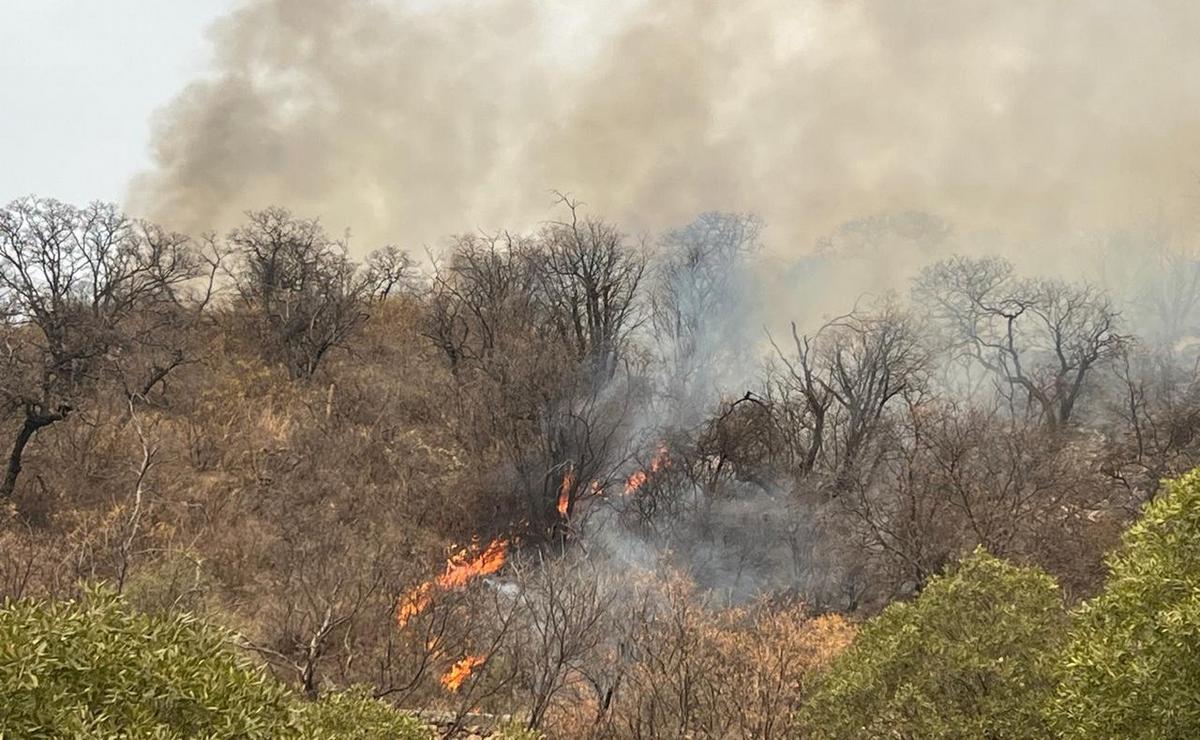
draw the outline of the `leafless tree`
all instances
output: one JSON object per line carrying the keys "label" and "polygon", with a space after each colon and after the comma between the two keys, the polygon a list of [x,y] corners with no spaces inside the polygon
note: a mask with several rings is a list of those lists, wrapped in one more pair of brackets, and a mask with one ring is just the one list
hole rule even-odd
{"label": "leafless tree", "polygon": [[152,364],[146,375],[130,384],[136,394],[143,397],[184,359],[171,331],[173,319],[179,315],[185,285],[203,272],[187,238],[127,217],[114,206],[97,203],[82,209],[49,199],[29,198],[12,202],[0,212],[0,306],[4,307],[5,376],[0,381],[0,405],[20,413],[21,422],[8,456],[0,498],[11,497],[21,470],[23,453],[35,433],[68,417],[98,383],[121,374],[125,356],[158,349],[167,358]]}
{"label": "leafless tree", "polygon": [[[819,367],[814,345],[815,337],[799,335],[795,322],[791,323],[791,331],[795,348],[795,355],[789,358],[779,347],[775,347],[777,354],[787,370],[787,375],[776,382],[781,408],[789,418],[788,428],[803,434],[797,435],[797,445],[800,450],[800,474],[812,473],[824,446],[826,419],[834,397],[825,380],[823,369]],[[799,403],[792,403],[793,396],[799,396]]]}
{"label": "leafless tree", "polygon": [[510,492],[504,500],[523,517],[534,537],[567,535],[579,501],[594,494],[597,485],[609,476],[622,439],[618,436],[637,390],[623,373],[621,352],[637,318],[636,295],[644,263],[614,228],[602,222],[579,218],[575,202],[565,201],[571,210],[572,222],[551,224],[531,238],[508,234],[458,237],[445,261],[436,266],[424,332],[444,354],[459,391],[452,402],[470,422],[462,431],[468,445],[498,455]]}
{"label": "leafless tree", "polygon": [[881,213],[853,219],[840,224],[832,233],[818,240],[817,247],[819,252],[862,258],[873,258],[883,250],[901,245],[924,247],[936,246],[942,243],[951,235],[952,226],[938,215],[920,211],[905,211],[893,213]]}
{"label": "leafless tree", "polygon": [[1097,239],[1096,248],[1101,257],[1099,267],[1101,284],[1126,308],[1132,325],[1137,327],[1141,339],[1157,351],[1171,351],[1177,343],[1195,334],[1197,329],[1197,310],[1200,306],[1200,255],[1194,245],[1174,237],[1164,225],[1152,222],[1143,228],[1106,234]]}
{"label": "leafless tree", "polygon": [[377,300],[386,300],[396,292],[410,290],[414,287],[415,280],[413,259],[406,253],[393,245],[388,245],[370,253],[366,259],[364,279],[370,288],[370,295]]}
{"label": "leafless tree", "polygon": [[660,257],[652,271],[653,284],[650,291],[650,313],[652,329],[665,364],[669,385],[667,392],[676,411],[695,413],[708,399],[704,395],[714,392],[711,385],[724,368],[737,361],[739,352],[747,349],[752,332],[747,331],[746,319],[751,307],[745,262],[757,249],[761,222],[751,214],[704,213],[688,226],[668,232],[660,241]]}
{"label": "leafless tree", "polygon": [[1132,494],[1134,505],[1139,505],[1155,495],[1163,479],[1180,475],[1200,463],[1200,366],[1179,364],[1177,357],[1167,349],[1156,352],[1134,352],[1138,345],[1128,345],[1113,366],[1113,373],[1116,381],[1106,415],[1105,442],[1100,468],[1103,473],[1119,483]]}
{"label": "leafless tree", "polygon": [[972,358],[996,377],[1000,391],[1016,409],[1022,402],[1040,416],[1051,429],[1063,428],[1071,422],[1093,369],[1114,357],[1127,338],[1119,333],[1119,315],[1105,295],[1093,287],[1049,279],[1019,280],[1008,262],[998,258],[977,259],[956,257],[928,267],[914,283],[914,295],[947,330],[957,350]]}
{"label": "leafless tree", "polygon": [[[925,386],[931,358],[913,318],[890,297],[872,306],[829,321],[814,334],[801,336],[793,323],[794,354],[786,353],[776,345],[776,353],[788,372],[777,384],[784,410],[792,409],[791,418],[806,432],[798,441],[800,448],[797,462],[802,473],[813,472],[819,459],[824,458],[842,483],[879,427],[887,409],[900,395],[919,394]],[[798,398],[800,403],[788,403],[791,398]]]}
{"label": "leafless tree", "polygon": [[457,373],[466,362],[490,368],[489,363],[511,335],[537,330],[539,321],[534,313],[536,278],[531,269],[530,241],[507,233],[494,236],[464,235],[456,239],[444,264],[436,263],[428,315],[423,333],[445,354],[452,371]]}
{"label": "leafless tree", "polygon": [[834,439],[838,443],[839,475],[844,475],[858,460],[864,448],[878,428],[885,411],[894,400],[903,394],[920,395],[929,358],[922,345],[912,317],[888,300],[875,310],[851,313],[826,325],[827,338],[821,351],[828,378],[824,384],[839,408],[833,424],[838,432]]}
{"label": "leafless tree", "polygon": [[569,221],[551,223],[540,235],[539,259],[544,260],[539,273],[542,288],[541,295],[549,319],[558,336],[580,362],[602,380],[608,380],[615,372],[627,339],[642,320],[638,291],[646,265],[645,258],[626,244],[626,238],[613,225],[597,219],[581,217],[579,203],[561,195],[559,200],[569,211]]}
{"label": "leafless tree", "polygon": [[595,665],[602,647],[610,637],[609,620],[616,616],[613,612],[616,595],[614,585],[600,573],[590,570],[587,560],[575,558],[561,558],[551,562],[514,562],[511,571],[517,582],[517,603],[520,616],[511,649],[511,658],[516,666],[519,683],[528,700],[528,725],[532,730],[541,727],[555,699],[585,682],[585,671]]}
{"label": "leafless tree", "polygon": [[247,214],[248,223],[230,233],[229,239],[238,258],[234,279],[243,304],[260,323],[262,348],[285,365],[293,379],[310,378],[330,350],[342,346],[367,320],[366,302],[378,291],[393,289],[402,272],[398,257],[379,256],[374,269],[364,272],[347,256],[344,245],[330,239],[318,221],[296,218],[286,209],[275,207]]}

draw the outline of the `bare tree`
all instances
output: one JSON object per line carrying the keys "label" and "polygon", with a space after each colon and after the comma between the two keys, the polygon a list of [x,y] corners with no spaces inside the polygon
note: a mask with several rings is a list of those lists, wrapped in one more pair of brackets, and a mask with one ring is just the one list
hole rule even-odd
{"label": "bare tree", "polygon": [[445,355],[452,371],[457,373],[466,362],[489,369],[489,362],[502,352],[502,345],[513,336],[537,330],[539,321],[534,312],[536,279],[528,253],[531,248],[529,240],[506,233],[498,236],[463,235],[456,239],[444,264],[436,263],[428,313],[424,333]]}
{"label": "bare tree", "polygon": [[366,261],[364,279],[367,283],[372,297],[377,300],[386,300],[395,293],[413,288],[415,278],[413,260],[407,253],[392,244],[371,252]]}
{"label": "bare tree", "polygon": [[855,463],[877,429],[881,418],[891,402],[902,394],[920,394],[929,357],[921,343],[912,317],[888,300],[875,311],[853,313],[829,323],[826,328],[828,338],[822,351],[828,379],[823,384],[840,408],[834,422],[839,433],[835,439],[839,444],[839,477],[845,474]]}
{"label": "bare tree", "polygon": [[955,347],[991,372],[997,380],[999,390],[1016,409],[1022,401],[1036,412],[1052,430],[1069,425],[1094,367],[1114,357],[1127,338],[1118,333],[1119,315],[1104,294],[1088,285],[1076,285],[1057,280],[1021,280],[1016,277],[1010,264],[999,258],[974,259],[957,256],[925,269],[914,284],[914,295],[947,330]]}
{"label": "bare tree", "polygon": [[[790,358],[776,346],[776,352],[788,370],[788,376],[778,383],[783,408],[789,413],[791,420],[787,427],[797,431],[803,430],[806,434],[798,440],[801,447],[800,473],[807,474],[814,470],[824,445],[826,420],[829,408],[833,401],[833,395],[824,379],[822,369],[818,366],[813,337],[799,335],[795,322],[791,323],[791,331],[796,352],[794,358]],[[788,403],[793,395],[800,395],[800,404]]]}
{"label": "bare tree", "polygon": [[624,236],[612,225],[600,220],[580,217],[580,203],[560,195],[560,202],[569,209],[570,220],[549,225],[540,236],[539,259],[544,261],[539,272],[543,301],[551,324],[562,341],[578,359],[602,380],[612,378],[629,335],[642,321],[637,295],[646,264],[644,257],[627,246]]}
{"label": "bare tree", "polygon": [[688,226],[668,232],[660,241],[661,258],[653,269],[653,285],[650,292],[651,324],[666,366],[669,382],[668,394],[677,410],[687,413],[698,410],[720,373],[736,362],[738,352],[747,349],[750,334],[745,324],[750,309],[745,260],[759,248],[758,236],[763,224],[751,214],[704,213]]}
{"label": "bare tree", "polygon": [[819,252],[859,258],[876,258],[883,250],[908,247],[932,247],[942,244],[951,236],[952,226],[936,214],[919,211],[890,212],[885,212],[853,219],[842,223],[834,231],[818,240],[817,247]]}
{"label": "bare tree", "polygon": [[518,583],[516,599],[519,611],[519,629],[513,632],[512,656],[519,682],[528,700],[528,728],[541,728],[556,697],[586,682],[584,671],[594,665],[611,632],[608,622],[613,616],[614,600],[617,594],[612,584],[599,573],[589,570],[587,561],[573,558],[547,562],[513,563],[513,571]]}
{"label": "bare tree", "polygon": [[1194,245],[1175,239],[1163,224],[1152,223],[1142,229],[1110,233],[1098,240],[1097,247],[1100,254],[1100,278],[1103,286],[1127,308],[1133,325],[1138,327],[1143,340],[1147,340],[1157,350],[1166,351],[1197,331],[1197,310],[1200,306],[1200,255]]}
{"label": "bare tree", "polygon": [[97,203],[81,209],[54,200],[29,198],[12,202],[0,212],[0,306],[4,307],[5,376],[0,382],[0,405],[20,412],[21,422],[8,456],[0,498],[11,497],[21,470],[23,454],[32,437],[40,430],[66,419],[94,386],[119,374],[124,356],[151,349],[162,350],[169,359],[152,365],[146,377],[131,384],[142,397],[183,361],[182,353],[171,332],[171,319],[183,310],[180,303],[184,285],[200,274],[199,263],[186,238],[144,222],[132,220],[114,206]]}
{"label": "bare tree", "polygon": [[453,402],[467,421],[462,435],[472,448],[499,455],[510,486],[504,500],[514,514],[522,516],[534,537],[565,537],[579,501],[595,493],[595,485],[610,475],[635,386],[616,387],[625,344],[638,319],[637,292],[645,262],[611,225],[577,217],[577,203],[564,200],[571,209],[572,222],[551,224],[531,238],[508,234],[458,237],[445,261],[436,267],[424,332],[444,354],[459,389]]}
{"label": "bare tree", "polygon": [[798,397],[801,403],[792,405],[792,418],[808,433],[799,441],[802,449],[798,460],[801,472],[813,472],[819,457],[827,458],[839,483],[848,475],[879,428],[888,406],[904,394],[919,394],[925,386],[931,358],[912,317],[889,298],[868,309],[859,309],[828,322],[812,336],[801,336],[793,323],[794,356],[784,352],[776,345],[776,353],[787,369],[787,376],[777,383],[786,410],[789,398]]}
{"label": "bare tree", "polygon": [[241,300],[260,323],[263,349],[286,366],[293,380],[310,378],[330,350],[344,345],[347,339],[363,326],[367,318],[366,303],[374,294],[394,289],[405,268],[397,253],[382,253],[364,274],[347,255],[343,244],[331,240],[317,220],[296,219],[287,209],[275,207],[247,214],[248,223],[230,233],[229,240],[240,260],[234,277]]}
{"label": "bare tree", "polygon": [[1157,353],[1133,352],[1137,345],[1129,345],[1113,367],[1116,383],[1108,409],[1104,449],[1100,470],[1132,493],[1135,504],[1139,505],[1155,495],[1162,480],[1183,474],[1200,463],[1200,379],[1197,366],[1181,366],[1171,352],[1165,349]]}

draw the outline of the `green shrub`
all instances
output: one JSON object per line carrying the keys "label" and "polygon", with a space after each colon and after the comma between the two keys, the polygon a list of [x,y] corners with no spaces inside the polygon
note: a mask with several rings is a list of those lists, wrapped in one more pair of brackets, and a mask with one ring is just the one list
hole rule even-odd
{"label": "green shrub", "polygon": [[228,647],[227,635],[184,615],[154,616],[132,612],[113,596],[95,592],[77,601],[46,603],[19,600],[0,607],[0,738],[271,738],[286,737],[289,718],[289,692],[262,672],[252,668]]}
{"label": "green shrub", "polygon": [[953,737],[1032,738],[1047,736],[1043,709],[1053,691],[1055,651],[1066,628],[1060,593],[1053,579],[1040,571],[1014,566],[977,549],[950,574],[933,579],[916,601],[892,605],[866,624],[855,641],[817,681],[816,686],[798,720],[802,735],[817,738],[949,738]]}
{"label": "green shrub", "polygon": [[329,694],[317,702],[304,702],[297,706],[294,722],[304,740],[429,740],[432,736],[430,727],[415,717],[401,712],[382,702],[372,698],[363,689]]}
{"label": "green shrub", "polygon": [[1080,608],[1063,660],[1063,682],[1050,712],[1061,734],[1075,738],[1175,738],[1200,737],[1200,470],[1168,483],[1140,520],[1124,535],[1122,547],[1109,558],[1110,576],[1103,593]]}
{"label": "green shrub", "polygon": [[429,740],[429,726],[359,691],[331,693],[318,702],[305,702],[232,650],[228,634],[182,614],[142,614],[128,608],[123,601],[108,593],[94,592],[77,601],[57,602],[16,601],[0,606],[0,739],[77,738],[206,738],[336,740]]}

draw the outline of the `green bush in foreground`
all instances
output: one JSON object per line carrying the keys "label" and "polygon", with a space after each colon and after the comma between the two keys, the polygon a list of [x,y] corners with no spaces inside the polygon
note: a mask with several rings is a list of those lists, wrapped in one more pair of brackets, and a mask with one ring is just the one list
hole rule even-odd
{"label": "green bush in foreground", "polygon": [[1101,595],[1081,606],[1063,660],[1063,681],[1051,711],[1060,734],[1073,738],[1200,738],[1200,470],[1168,483],[1140,520],[1124,535],[1122,547],[1109,558],[1110,576]]}
{"label": "green bush in foreground", "polygon": [[150,615],[129,610],[116,596],[97,592],[75,601],[45,603],[30,601],[11,602],[0,607],[0,739],[37,740],[43,738],[152,738],[156,740],[195,738],[254,740],[258,738],[302,738],[306,740],[428,740],[430,729],[414,718],[357,692],[331,694],[317,703],[305,702],[232,650],[228,634],[182,614]]}
{"label": "green bush in foreground", "polygon": [[413,716],[399,712],[390,706],[372,698],[364,691],[348,691],[328,695],[317,702],[302,702],[297,705],[295,721],[300,736],[306,740],[429,740],[431,734],[429,726]]}
{"label": "green bush in foreground", "polygon": [[1042,711],[1055,686],[1055,652],[1066,629],[1066,616],[1055,580],[1038,570],[1013,566],[978,549],[949,574],[932,580],[916,601],[894,604],[866,624],[856,640],[819,679],[808,704],[798,719],[801,736],[817,738],[895,737],[900,738],[1038,738],[1049,734]]}
{"label": "green bush in foreground", "polygon": [[227,635],[186,615],[154,616],[132,612],[111,595],[93,593],[78,601],[44,603],[18,600],[0,609],[0,737],[9,738],[274,738],[289,719],[290,693],[261,671],[255,670],[227,647]]}

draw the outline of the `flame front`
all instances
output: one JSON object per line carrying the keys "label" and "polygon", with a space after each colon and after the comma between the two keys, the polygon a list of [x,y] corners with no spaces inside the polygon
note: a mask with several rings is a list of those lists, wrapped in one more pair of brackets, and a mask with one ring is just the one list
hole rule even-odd
{"label": "flame front", "polygon": [[492,574],[500,570],[505,561],[508,544],[507,540],[498,539],[492,541],[481,554],[473,558],[469,557],[467,549],[462,550],[448,561],[446,571],[435,581],[441,589],[450,590],[464,586],[475,578]]}
{"label": "flame front", "polygon": [[648,474],[643,470],[638,470],[629,477],[625,485],[624,494],[628,496],[634,493],[645,483],[648,478]]}
{"label": "flame front", "polygon": [[568,469],[561,482],[557,508],[560,515],[565,518],[568,512],[570,501],[570,493],[575,481],[575,475],[573,469]]}
{"label": "flame front", "polygon": [[396,618],[401,629],[413,618],[425,610],[431,603],[433,584],[427,581],[411,591],[399,600],[396,611]]}
{"label": "flame front", "polygon": [[398,601],[396,609],[396,620],[401,628],[405,627],[411,619],[423,612],[431,603],[436,589],[447,591],[463,587],[473,579],[494,573],[500,570],[505,562],[508,544],[507,540],[498,539],[492,541],[481,553],[473,557],[470,553],[474,548],[467,548],[460,551],[448,560],[444,573],[434,580],[422,584],[409,592]]}
{"label": "flame front", "polygon": [[483,664],[487,659],[483,656],[465,656],[454,664],[440,679],[441,684],[450,692],[457,692],[464,681],[471,675],[474,670]]}
{"label": "flame front", "polygon": [[646,482],[651,474],[656,473],[664,467],[670,464],[669,452],[665,443],[660,443],[648,469],[640,469],[629,476],[625,484],[624,495],[629,496],[638,491]]}

